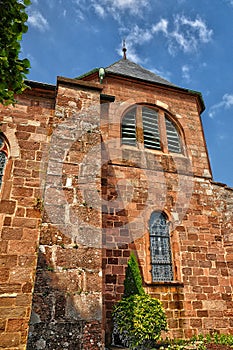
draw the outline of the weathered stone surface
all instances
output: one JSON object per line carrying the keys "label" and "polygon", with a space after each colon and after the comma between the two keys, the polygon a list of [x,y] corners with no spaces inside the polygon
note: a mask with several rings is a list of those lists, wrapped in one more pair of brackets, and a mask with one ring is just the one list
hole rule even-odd
{"label": "weathered stone surface", "polygon": [[[233,332],[233,304],[232,300],[233,270],[233,190],[224,185],[213,182],[200,117],[201,108],[198,96],[190,92],[127,79],[108,76],[100,87],[97,75],[86,77],[83,81],[59,78],[55,94],[55,87],[35,84],[20,97],[15,107],[1,106],[0,111],[1,130],[7,139],[7,150],[11,156],[6,165],[1,191],[0,212],[0,301],[1,329],[0,347],[13,347],[18,350],[25,348],[27,336],[27,326],[31,312],[31,324],[27,349],[77,349],[92,350],[101,349],[105,332],[107,344],[111,339],[111,314],[114,303],[120,299],[124,291],[125,270],[131,251],[136,251],[146,292],[161,300],[166,310],[170,337],[189,337],[200,332]],[[121,144],[121,124],[124,113],[135,104],[144,104],[154,106],[160,111],[165,110],[178,129],[184,146],[183,154],[151,150],[138,143],[136,147]],[[148,225],[153,210],[165,212],[169,220],[174,279],[171,283],[152,283]],[[115,96],[115,103],[101,101],[101,94]],[[140,125],[136,131],[142,134]]]}
{"label": "weathered stone surface", "polygon": [[[101,339],[100,335],[101,331],[101,325],[97,323],[94,324],[94,329],[97,334],[93,337],[92,329],[91,325],[87,324],[82,321],[77,321],[72,323],[66,322],[57,322],[45,323],[43,322],[35,324],[30,328],[28,341],[27,350],[35,350],[52,349],[50,350],[64,349],[71,350],[75,349],[80,350],[86,349],[90,350],[101,349]],[[88,333],[86,335],[85,331]]]}

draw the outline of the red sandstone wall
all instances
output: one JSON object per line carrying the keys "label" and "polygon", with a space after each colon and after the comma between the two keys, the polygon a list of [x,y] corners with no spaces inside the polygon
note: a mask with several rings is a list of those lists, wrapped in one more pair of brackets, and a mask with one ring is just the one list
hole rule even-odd
{"label": "red sandstone wall", "polygon": [[59,78],[53,128],[44,168],[44,214],[41,230],[38,262],[29,340],[27,349],[35,349],[35,345],[45,344],[46,348],[57,349],[69,348],[93,350],[102,348],[102,244],[100,189],[101,155],[101,142],[99,129],[100,121],[100,87],[87,84],[80,85],[72,81]]}
{"label": "red sandstone wall", "polygon": [[[69,346],[79,349],[100,349],[102,345],[102,279],[101,275],[102,253],[101,215],[100,202],[100,181],[101,161],[99,124],[100,120],[99,94],[102,89],[85,83],[81,86],[60,78],[56,97],[54,88],[35,84],[19,100],[15,107],[1,107],[2,130],[9,141],[10,156],[5,173],[3,185],[1,189],[0,218],[1,229],[0,314],[1,320],[0,347],[8,349],[26,349],[29,319],[31,314],[30,328],[27,349],[45,348],[58,349]],[[33,307],[31,307],[33,291]]]}
{"label": "red sandstone wall", "polygon": [[[145,181],[145,170],[140,168],[120,166],[113,164],[105,175],[106,192],[112,198],[113,188],[119,184],[122,201],[129,195],[130,187],[124,185],[125,178],[132,182],[132,196],[122,210],[123,203],[119,200],[110,204],[104,208],[103,223],[106,238],[105,277],[105,294],[107,317],[110,321],[112,307],[115,301],[119,300],[122,296],[125,271],[130,250],[134,250],[138,257],[142,272],[145,288],[147,292],[162,300],[164,306],[167,313],[170,335],[174,337],[189,337],[199,332],[206,333],[216,331],[233,333],[232,304],[232,244],[231,240],[232,224],[232,217],[229,222],[232,208],[232,190],[215,184],[208,180],[194,177],[186,179],[193,182],[193,187],[186,199],[189,203],[182,202],[182,197],[176,199],[183,189],[178,184],[179,174],[163,173],[166,185],[166,195],[164,199],[161,195],[161,187],[164,191],[164,182],[159,183],[156,171],[150,173],[150,192],[145,191],[149,183]],[[150,258],[148,224],[150,215],[153,210],[163,210],[170,215],[171,229],[171,244],[173,256],[174,282],[168,283],[152,283],[150,273]],[[109,334],[112,328],[108,328]]]}
{"label": "red sandstone wall", "polygon": [[50,128],[50,122],[53,115],[54,92],[48,90],[45,94],[40,89],[36,89],[23,96],[19,97],[19,103],[14,107],[2,107],[0,111],[1,129],[9,143],[9,156],[1,189],[0,216],[1,233],[0,252],[0,325],[0,348],[24,349],[28,333],[28,323],[31,311],[31,301],[35,278],[35,272],[37,260],[37,250],[39,238],[39,230],[41,218],[40,166],[43,150],[47,142]]}
{"label": "red sandstone wall", "polygon": [[[1,323],[0,346],[7,349],[24,349],[28,332],[28,323],[31,312],[32,291],[34,287],[33,304],[28,349],[47,347],[57,349],[62,346],[73,346],[79,349],[100,349],[103,345],[103,334],[106,329],[106,342],[111,342],[111,313],[113,304],[122,297],[125,272],[130,251],[134,250],[138,256],[145,288],[149,293],[162,300],[167,313],[170,335],[174,337],[188,337],[199,332],[221,331],[233,333],[232,306],[232,239],[232,214],[233,204],[232,189],[213,183],[199,114],[200,109],[196,95],[161,88],[142,83],[107,77],[102,86],[68,79],[59,78],[56,102],[53,88],[38,87],[26,93],[15,107],[6,107],[1,109],[2,130],[8,139],[11,155],[6,168],[3,185],[1,189],[0,216],[1,231],[0,302]],[[121,115],[134,103],[148,103],[168,111],[179,124],[186,147],[184,155],[170,155],[121,145],[120,138]],[[171,283],[152,283],[150,272],[150,259],[148,229],[148,221],[152,210],[165,210],[171,224],[171,242],[175,280]],[[116,102],[100,104],[100,92],[114,96]]]}
{"label": "red sandstone wall", "polygon": [[[111,313],[113,304],[122,297],[123,284],[128,257],[131,250],[135,251],[138,257],[143,277],[145,289],[152,295],[162,300],[167,313],[169,328],[169,335],[173,337],[189,337],[200,332],[205,333],[215,331],[233,333],[232,322],[232,277],[231,264],[232,250],[231,246],[232,234],[232,190],[211,182],[211,172],[202,129],[196,97],[182,93],[167,91],[142,84],[135,84],[125,80],[106,78],[103,92],[116,96],[116,102],[110,106],[108,117],[108,134],[104,134],[105,146],[105,157],[110,164],[103,167],[102,176],[104,206],[103,211],[103,229],[106,248],[104,260],[105,284],[105,300],[107,323],[107,342],[111,342]],[[135,103],[147,103],[167,109],[182,128],[187,151],[184,155],[169,155],[122,145],[120,141],[120,128],[121,116],[128,107]],[[170,283],[151,283],[148,221],[153,210],[162,210],[167,214],[170,221],[174,276],[174,281]]]}

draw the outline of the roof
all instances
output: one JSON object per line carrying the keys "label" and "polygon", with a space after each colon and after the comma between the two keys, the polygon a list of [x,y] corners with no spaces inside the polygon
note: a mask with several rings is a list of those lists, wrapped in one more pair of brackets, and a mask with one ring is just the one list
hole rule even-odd
{"label": "roof", "polygon": [[187,92],[197,96],[200,102],[201,106],[201,113],[205,108],[204,102],[200,92],[180,87],[176,85],[154,73],[131,61],[127,59],[123,58],[122,59],[114,63],[105,69],[106,74],[107,73],[125,77],[128,77],[140,80],[146,82],[154,83],[181,90],[182,91],[187,93]]}
{"label": "roof", "polygon": [[167,80],[150,71],[135,63],[127,59],[122,59],[120,60],[111,65],[105,69],[106,73],[110,73],[120,75],[122,76],[134,78],[154,83],[157,83],[169,86],[175,87],[177,86],[173,84]]}
{"label": "roof", "polygon": [[[104,69],[106,74],[113,75],[128,78],[135,79],[144,82],[158,84],[165,87],[176,89],[180,91],[194,95],[197,97],[200,103],[200,111],[203,112],[205,108],[205,105],[202,96],[200,92],[181,87],[176,85],[154,73],[135,63],[125,58],[123,58]],[[93,74],[97,74],[100,68],[96,68],[74,79],[83,79],[85,80],[91,77]]]}

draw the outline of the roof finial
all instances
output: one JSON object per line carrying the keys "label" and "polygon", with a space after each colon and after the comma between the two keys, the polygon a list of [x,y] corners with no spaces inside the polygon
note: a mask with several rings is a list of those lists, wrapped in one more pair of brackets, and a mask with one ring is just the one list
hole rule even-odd
{"label": "roof finial", "polygon": [[123,59],[127,60],[125,59],[127,59],[126,54],[127,49],[126,46],[125,40],[123,40],[123,49],[122,47],[123,55]]}

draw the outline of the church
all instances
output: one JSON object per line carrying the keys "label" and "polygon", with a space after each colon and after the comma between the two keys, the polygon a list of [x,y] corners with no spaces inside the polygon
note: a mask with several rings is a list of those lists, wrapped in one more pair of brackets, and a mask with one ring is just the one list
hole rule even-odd
{"label": "church", "polygon": [[173,338],[188,338],[201,333],[233,333],[233,189],[213,180],[202,124],[201,115],[205,108],[201,93],[177,86],[127,59],[125,47],[122,59],[105,68],[100,67],[73,79],[58,76],[56,86],[27,80],[28,89],[18,96],[16,106],[0,106],[1,129],[0,140],[0,221],[1,229],[0,258],[0,348],[20,350],[59,349],[98,350],[112,345],[112,307],[123,296],[125,272],[130,254],[134,252],[138,260],[145,291],[162,302],[167,316],[168,328],[167,336]]}

